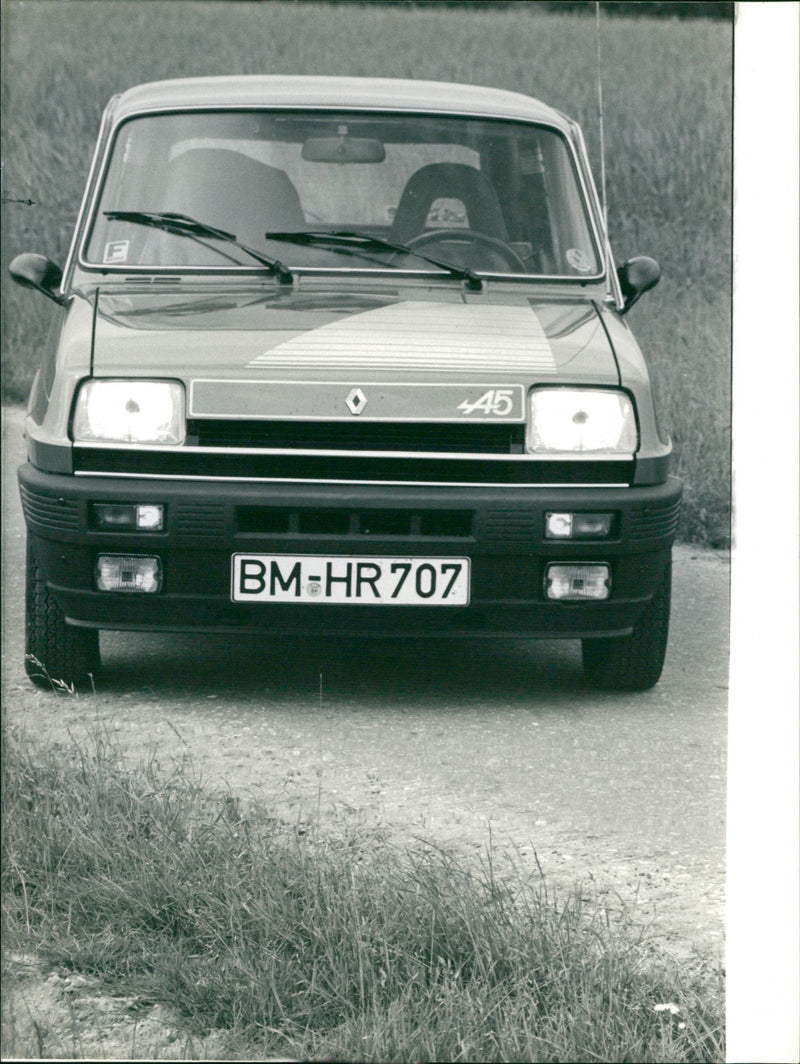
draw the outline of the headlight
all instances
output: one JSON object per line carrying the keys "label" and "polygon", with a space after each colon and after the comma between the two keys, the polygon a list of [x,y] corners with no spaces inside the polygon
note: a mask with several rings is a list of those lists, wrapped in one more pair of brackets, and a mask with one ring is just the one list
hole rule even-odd
{"label": "headlight", "polygon": [[153,444],[181,444],[185,437],[184,398],[183,386],[179,382],[140,380],[91,380],[84,383],[78,395],[73,422],[73,437],[76,442],[115,442]]}
{"label": "headlight", "polygon": [[604,453],[633,454],[637,449],[638,434],[635,413],[630,398],[621,391],[569,388],[537,388],[530,392],[530,416],[528,438],[528,452],[544,454],[585,453]]}

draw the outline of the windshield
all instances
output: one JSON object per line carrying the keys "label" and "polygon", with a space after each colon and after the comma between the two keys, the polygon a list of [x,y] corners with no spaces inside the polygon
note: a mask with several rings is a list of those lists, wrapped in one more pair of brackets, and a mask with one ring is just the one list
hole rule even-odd
{"label": "windshield", "polygon": [[[83,258],[87,263],[107,268],[254,269],[258,264],[229,238],[272,260],[278,258],[292,270],[406,270],[430,273],[448,264],[487,274],[533,275],[585,281],[601,273],[600,260],[570,151],[561,135],[552,129],[523,123],[452,116],[390,115],[356,112],[238,112],[165,113],[129,119],[116,132]],[[194,220],[194,233],[174,224],[161,226],[151,216],[166,213]],[[135,213],[151,215],[146,225]]]}

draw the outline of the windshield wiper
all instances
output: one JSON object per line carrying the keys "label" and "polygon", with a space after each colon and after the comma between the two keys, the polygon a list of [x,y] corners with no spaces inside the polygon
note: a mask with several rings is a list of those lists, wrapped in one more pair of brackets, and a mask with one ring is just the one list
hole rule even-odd
{"label": "windshield wiper", "polygon": [[387,251],[414,256],[447,272],[458,279],[466,281],[470,288],[481,290],[483,281],[469,268],[455,265],[421,253],[409,246],[389,241],[379,237],[354,231],[335,231],[324,231],[266,232],[265,237],[269,240],[284,241],[302,245],[323,247],[329,246],[343,252],[376,261],[362,252],[371,251]]}
{"label": "windshield wiper", "polygon": [[[159,229],[175,235],[185,236],[197,240],[207,247],[214,247],[204,242],[209,239],[220,240],[243,251],[268,269],[283,283],[293,283],[292,271],[279,260],[264,254],[238,240],[235,235],[197,220],[187,215],[175,212],[163,212],[111,210],[103,212],[106,217],[112,220],[126,221]],[[213,248],[221,254],[225,254],[220,249]],[[245,265],[238,261],[236,265]]]}

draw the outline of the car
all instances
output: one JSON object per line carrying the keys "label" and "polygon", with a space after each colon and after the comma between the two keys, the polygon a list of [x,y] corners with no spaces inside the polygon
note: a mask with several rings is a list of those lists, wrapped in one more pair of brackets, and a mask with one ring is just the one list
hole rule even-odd
{"label": "car", "polygon": [[27,530],[26,670],[36,683],[86,684],[100,668],[99,631],[193,631],[290,637],[580,639],[585,677],[592,686],[637,690],[652,688],[661,674],[668,638],[673,547],[683,486],[670,472],[671,441],[658,425],[648,370],[624,314],[659,278],[659,264],[644,255],[615,266],[580,127],[562,113],[528,96],[500,89],[413,80],[332,77],[234,76],[179,79],[139,85],[113,98],[105,110],[74,234],[63,269],[42,255],[22,252],[9,266],[14,280],[47,295],[53,319],[26,413],[27,460],[17,473]]}

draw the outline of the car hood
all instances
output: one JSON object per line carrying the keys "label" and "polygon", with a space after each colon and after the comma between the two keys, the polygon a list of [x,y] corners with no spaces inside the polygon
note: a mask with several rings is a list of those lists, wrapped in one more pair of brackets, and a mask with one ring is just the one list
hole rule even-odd
{"label": "car hood", "polygon": [[494,292],[467,294],[456,288],[334,291],[320,287],[317,291],[172,291],[99,290],[93,352],[93,373],[98,376],[181,378],[188,388],[197,381],[220,383],[279,380],[348,382],[450,380],[496,383],[576,382],[618,385],[618,366],[598,310],[592,301],[536,300],[522,293]]}

